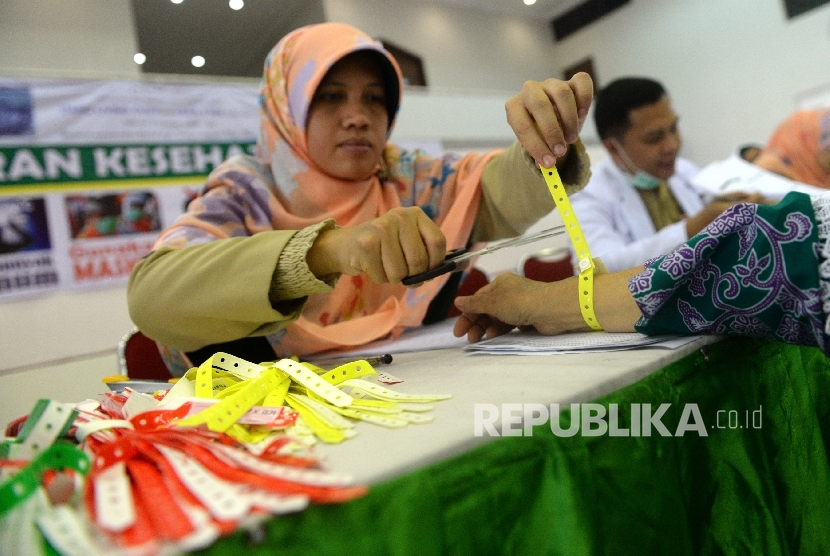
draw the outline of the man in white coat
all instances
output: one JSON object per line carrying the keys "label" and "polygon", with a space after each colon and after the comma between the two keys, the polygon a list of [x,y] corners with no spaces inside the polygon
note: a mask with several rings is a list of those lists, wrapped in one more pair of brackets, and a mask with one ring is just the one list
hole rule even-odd
{"label": "man in white coat", "polygon": [[572,204],[593,256],[601,259],[608,271],[612,272],[642,265],[647,260],[667,253],[701,230],[726,208],[738,201],[760,202],[760,195],[731,194],[728,201],[720,200],[707,202],[702,191],[691,182],[698,170],[695,164],[678,156],[681,144],[677,115],[663,86],[653,79],[628,77],[613,81],[597,94],[594,106],[594,118],[598,134],[610,157],[592,169],[592,177],[584,189],[573,195]]}

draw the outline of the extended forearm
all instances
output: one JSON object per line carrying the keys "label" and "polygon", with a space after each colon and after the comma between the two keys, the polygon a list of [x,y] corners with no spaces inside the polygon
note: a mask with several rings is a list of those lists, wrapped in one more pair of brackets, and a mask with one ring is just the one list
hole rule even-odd
{"label": "extended forearm", "polygon": [[[546,284],[540,299],[527,299],[529,306],[536,306],[535,315],[532,319],[532,325],[543,334],[554,335],[568,332],[587,331],[592,330],[583,319],[578,296],[581,280],[579,276],[564,280]],[[640,312],[628,289],[628,279],[642,270],[641,267],[608,274],[600,274],[594,277],[593,305],[596,316],[603,329],[609,332],[633,332],[635,323],[640,316]]]}
{"label": "extended forearm", "polygon": [[643,267],[636,267],[627,270],[595,276],[594,291],[594,300],[596,316],[604,330],[611,332],[633,332],[635,324],[640,317],[641,313],[628,288],[629,279],[642,271]]}

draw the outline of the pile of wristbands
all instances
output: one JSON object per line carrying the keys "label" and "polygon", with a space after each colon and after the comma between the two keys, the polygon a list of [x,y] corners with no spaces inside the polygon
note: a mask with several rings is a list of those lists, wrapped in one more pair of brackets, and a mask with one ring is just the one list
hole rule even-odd
{"label": "pile of wristbands", "polygon": [[432,402],[447,399],[447,395],[407,395],[379,385],[374,367],[362,359],[329,370],[287,359],[271,363],[256,364],[219,352],[199,367],[192,369],[169,390],[148,394],[128,389],[103,395],[101,402],[92,400],[71,404],[41,399],[13,436],[0,443],[0,544],[3,554],[32,556],[53,554],[72,555],[124,554],[157,555],[202,549],[238,528],[254,526],[270,516],[300,511],[310,504],[343,502],[363,495],[368,489],[351,478],[322,469],[313,454],[314,442],[338,443],[356,435],[356,420],[391,428],[432,421]]}

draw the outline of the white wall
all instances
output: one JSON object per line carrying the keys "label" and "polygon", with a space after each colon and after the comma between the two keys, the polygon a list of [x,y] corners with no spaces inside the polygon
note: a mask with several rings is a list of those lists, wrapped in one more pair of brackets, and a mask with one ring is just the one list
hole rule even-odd
{"label": "white wall", "polygon": [[0,5],[0,71],[23,70],[52,75],[67,75],[84,76],[90,73],[103,73],[138,76],[141,69],[131,60],[137,48],[129,0],[1,0]]}
{"label": "white wall", "polygon": [[680,118],[681,132],[685,140],[684,154],[701,165],[727,157],[739,145],[746,142],[764,143],[778,122],[796,108],[797,97],[803,92],[830,82],[830,5],[815,9],[790,20],[786,18],[783,0],[631,0],[631,2],[582,31],[553,46],[549,54],[560,67],[566,67],[588,56],[592,56],[600,85],[622,75],[643,75],[657,78],[667,87]]}

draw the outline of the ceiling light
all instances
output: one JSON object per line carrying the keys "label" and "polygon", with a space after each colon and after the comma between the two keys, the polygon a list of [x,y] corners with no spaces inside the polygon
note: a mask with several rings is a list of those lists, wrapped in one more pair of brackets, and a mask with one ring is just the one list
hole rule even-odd
{"label": "ceiling light", "polygon": [[146,61],[146,56],[142,53],[136,53],[133,58],[134,62],[137,64],[141,65],[145,63]]}
{"label": "ceiling light", "polygon": [[191,62],[193,66],[199,68],[205,65],[205,61],[204,57],[200,56],[196,56],[192,57]]}
{"label": "ceiling light", "polygon": [[183,0],[171,0],[171,2],[175,4],[179,4],[182,3]]}
{"label": "ceiling light", "polygon": [[242,0],[230,0],[229,3],[229,7],[234,10],[239,10],[243,8],[244,6],[244,1]]}
{"label": "ceiling light", "polygon": [[535,4],[536,0],[524,0],[524,4],[527,5],[531,5]]}

